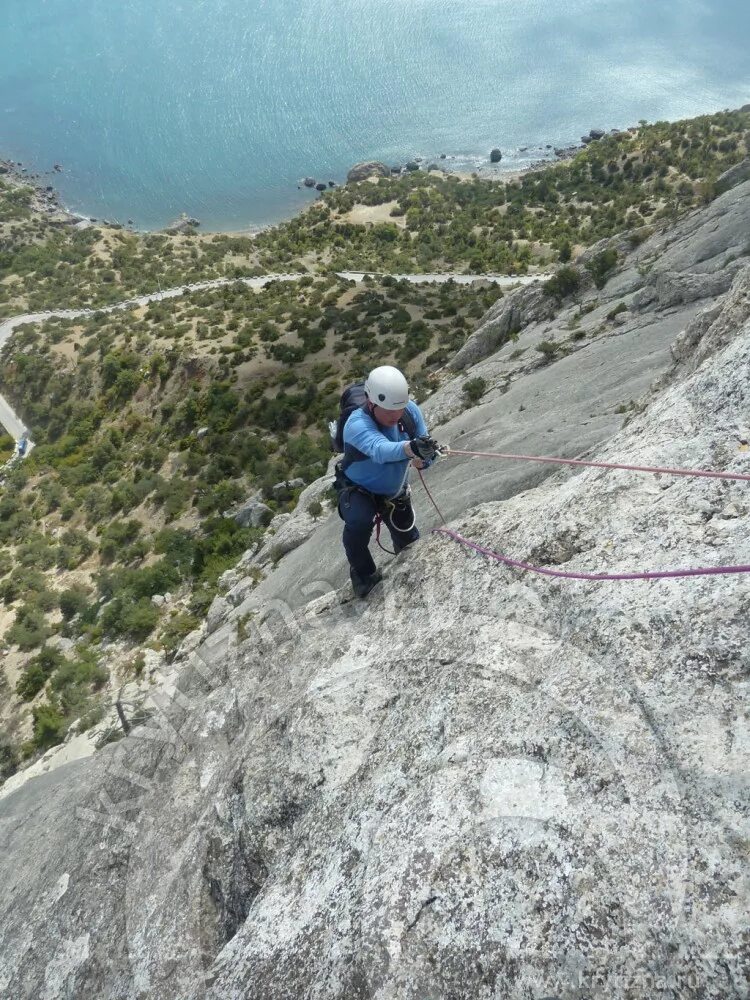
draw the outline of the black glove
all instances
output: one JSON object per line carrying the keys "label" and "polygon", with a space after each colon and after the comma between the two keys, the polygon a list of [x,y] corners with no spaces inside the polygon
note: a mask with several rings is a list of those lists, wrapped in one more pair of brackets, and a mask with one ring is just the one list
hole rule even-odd
{"label": "black glove", "polygon": [[409,443],[412,452],[415,457],[424,461],[429,461],[435,458],[439,452],[439,445],[430,437],[425,435],[411,440]]}

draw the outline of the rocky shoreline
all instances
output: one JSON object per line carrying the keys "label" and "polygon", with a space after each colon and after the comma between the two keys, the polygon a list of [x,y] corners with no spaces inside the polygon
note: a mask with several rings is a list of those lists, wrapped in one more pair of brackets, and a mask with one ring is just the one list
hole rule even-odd
{"label": "rocky shoreline", "polygon": [[[552,165],[572,158],[588,145],[610,135],[620,134],[624,131],[634,134],[638,132],[638,127],[630,127],[626,130],[593,128],[578,141],[564,147],[551,144],[518,147],[509,154],[496,147],[489,151],[486,164],[493,172],[484,176],[496,180],[502,180],[515,175],[541,170]],[[391,177],[422,170],[428,172],[435,171],[454,176],[479,176],[486,166],[478,164],[473,170],[451,169],[452,161],[466,162],[466,158],[441,152],[435,157],[416,156],[403,163],[389,165],[381,161],[365,161],[354,164],[347,173],[346,183],[355,183],[373,176]],[[298,191],[304,188],[321,193],[336,186],[335,181],[320,182],[313,176],[307,176],[298,182]],[[521,166],[502,169],[501,164],[505,158],[506,164],[510,155],[511,162],[532,151],[540,156]]]}
{"label": "rocky shoreline", "polygon": [[[448,175],[498,180],[509,179],[517,175],[540,170],[573,157],[588,145],[610,134],[619,134],[621,129],[604,130],[593,127],[579,142],[563,147],[556,147],[551,144],[521,147],[508,153],[497,147],[488,152],[486,166],[492,173],[483,174],[484,165],[477,164],[471,171],[452,167],[453,162],[466,163],[466,158],[441,152],[435,157],[416,156],[402,164],[387,165],[379,161],[367,161],[355,164],[348,172],[345,183],[353,183],[371,176],[391,177],[418,171],[438,171]],[[22,162],[9,159],[0,159],[0,176],[14,185],[30,187],[34,193],[32,208],[45,217],[50,225],[83,228],[98,224],[115,229],[133,229],[135,223],[130,218],[124,223],[117,220],[101,219],[70,211],[63,205],[59,193],[47,179],[63,172],[65,168],[57,162],[47,171],[33,171]],[[191,234],[201,225],[200,221],[185,212],[180,217],[158,231],[170,234]],[[316,177],[309,175],[297,181],[297,190],[307,189],[319,195],[340,185],[334,180],[319,181]],[[538,158],[518,167],[504,168],[500,165],[530,152],[540,154]],[[638,131],[635,126],[626,130],[632,134]],[[273,227],[263,226],[258,231]]]}
{"label": "rocky shoreline", "polygon": [[17,187],[30,187],[34,193],[34,198],[31,206],[33,210],[43,215],[51,225],[73,225],[81,223],[83,217],[70,212],[61,203],[60,196],[54,186],[45,182],[45,178],[63,172],[63,167],[56,163],[51,170],[40,172],[33,172],[20,161],[2,159],[0,163],[0,177]]}
{"label": "rocky shoreline", "polygon": [[[59,193],[54,186],[45,182],[46,178],[63,172],[64,167],[56,162],[51,170],[39,172],[33,172],[20,161],[0,158],[0,177],[16,187],[29,187],[34,194],[31,206],[34,211],[44,216],[49,224],[55,226],[68,226],[83,229],[95,224],[100,224],[111,229],[126,229],[134,231],[134,220],[128,219],[125,223],[112,219],[101,219],[70,211],[63,204]],[[159,231],[171,234],[192,232],[201,225],[199,220],[183,212],[179,217]]]}

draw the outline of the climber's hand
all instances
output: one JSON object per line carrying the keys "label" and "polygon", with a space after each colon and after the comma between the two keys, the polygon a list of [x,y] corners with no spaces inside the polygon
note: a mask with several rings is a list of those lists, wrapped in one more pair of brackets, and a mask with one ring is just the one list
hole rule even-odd
{"label": "climber's hand", "polygon": [[439,452],[439,445],[430,437],[426,435],[413,439],[409,442],[412,455],[416,458],[426,462],[435,458]]}

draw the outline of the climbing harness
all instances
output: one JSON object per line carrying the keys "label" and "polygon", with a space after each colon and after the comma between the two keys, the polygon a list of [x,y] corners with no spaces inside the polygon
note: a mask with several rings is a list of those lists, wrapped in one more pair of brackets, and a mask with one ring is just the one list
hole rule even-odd
{"label": "climbing harness", "polygon": [[[503,564],[531,572],[564,579],[602,581],[643,580],[750,573],[750,565],[706,567],[631,573],[599,574],[576,573],[535,566],[509,557],[474,542],[446,526],[446,520],[428,488],[421,470],[418,470],[423,487],[442,522],[442,526],[432,529],[434,533],[444,535],[477,552]],[[750,475],[702,470],[677,469],[594,462],[588,462],[581,460],[482,452],[461,451],[445,448],[440,452],[447,457],[457,455],[548,462],[572,465],[581,465],[612,469],[619,469],[686,476],[699,476],[712,478],[750,481]]]}
{"label": "climbing harness", "polygon": [[[357,491],[370,499],[373,504],[376,541],[381,550],[393,556],[398,553],[385,547],[380,540],[381,525],[385,522],[388,527],[401,534],[407,535],[415,528],[416,518],[411,502],[411,488],[406,482],[399,494],[393,498],[388,498],[374,493],[355,483],[346,476],[344,463],[338,462],[335,469],[336,475],[334,487],[339,495],[339,501],[343,493],[350,491]],[[395,520],[395,515],[400,511],[405,511],[411,507],[411,524],[406,527],[399,527]]]}

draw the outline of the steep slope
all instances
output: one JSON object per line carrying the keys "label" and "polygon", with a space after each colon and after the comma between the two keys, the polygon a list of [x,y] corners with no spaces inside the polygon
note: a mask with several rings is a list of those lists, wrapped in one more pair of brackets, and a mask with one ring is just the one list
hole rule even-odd
{"label": "steep slope", "polygon": [[[676,225],[634,248],[624,239],[612,241],[620,248],[619,261],[602,289],[596,289],[582,266],[584,287],[575,300],[566,299],[537,321],[536,305],[543,293],[536,287],[522,289],[493,306],[461,354],[482,342],[463,378],[452,378],[427,401],[424,412],[439,438],[456,448],[571,457],[581,455],[607,439],[622,425],[623,416],[673,363],[671,345],[707,306],[730,287],[734,273],[746,264],[750,225],[750,185],[748,181]],[[430,471],[429,482],[449,520],[476,503],[507,498],[542,481],[554,468],[536,464],[453,458]],[[306,544],[289,554],[253,594],[258,601],[280,597],[296,608],[321,591],[320,580],[341,587],[347,578],[338,518],[329,519]],[[488,388],[480,404],[468,410],[462,387],[466,380],[482,377]],[[506,333],[491,332],[491,344],[484,337],[504,312],[515,312],[518,334],[505,343]],[[438,521],[418,484],[415,493],[420,526],[431,528]],[[537,350],[545,342],[558,346],[550,356]],[[611,319],[607,318],[622,302],[628,307]]]}
{"label": "steep slope", "polygon": [[[40,778],[0,802],[0,993],[9,997],[186,998],[358,998],[594,996],[745,997],[747,993],[746,885],[747,709],[749,579],[742,576],[627,584],[558,582],[504,570],[434,534],[396,562],[371,602],[344,603],[331,591],[305,605],[302,587],[341,572],[324,562],[339,546],[335,515],[234,606],[218,608],[202,645],[184,659],[177,697],[163,701],[159,720],[94,757]],[[651,321],[616,327],[562,359],[514,377],[508,346],[492,359],[499,382],[481,406],[450,418],[438,435],[456,441],[571,453],[609,438],[595,453],[603,459],[750,471],[745,428],[750,398],[750,267],[743,267],[723,296],[643,311]],[[458,530],[488,546],[534,562],[581,571],[750,563],[747,484],[587,471],[548,477],[486,461],[450,459],[434,469],[435,494]],[[620,432],[614,403],[638,397],[670,366],[669,342],[682,333],[676,367]],[[461,381],[447,384],[433,403],[449,415]],[[702,250],[696,249],[682,273],[695,273]],[[545,330],[523,330],[514,349]],[[748,185],[732,205],[746,212]]]}

